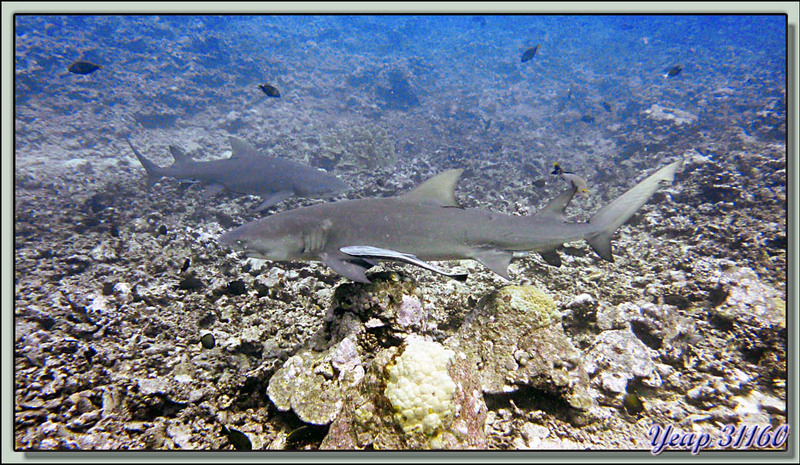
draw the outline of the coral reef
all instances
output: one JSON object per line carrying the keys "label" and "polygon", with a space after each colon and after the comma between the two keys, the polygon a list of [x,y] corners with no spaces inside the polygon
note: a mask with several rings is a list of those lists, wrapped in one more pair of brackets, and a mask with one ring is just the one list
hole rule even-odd
{"label": "coral reef", "polygon": [[581,363],[581,354],[565,334],[561,325],[561,316],[551,298],[533,286],[507,286],[484,297],[448,344],[463,351],[473,360],[484,392],[493,393],[513,392],[521,386],[529,386],[551,394],[563,397],[573,408],[587,411],[592,405],[592,400],[587,391],[588,379]]}

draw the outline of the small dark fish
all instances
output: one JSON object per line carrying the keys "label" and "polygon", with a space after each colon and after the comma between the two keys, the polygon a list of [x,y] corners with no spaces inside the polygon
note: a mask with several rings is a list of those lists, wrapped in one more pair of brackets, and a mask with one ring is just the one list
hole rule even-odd
{"label": "small dark fish", "polygon": [[185,273],[188,269],[190,266],[191,262],[190,258],[187,258],[181,268],[180,273],[181,274]]}
{"label": "small dark fish", "polygon": [[91,73],[103,67],[86,61],[77,61],[70,65],[68,68],[69,71],[75,74],[86,75]]}
{"label": "small dark fish", "polygon": [[540,47],[540,44],[537,44],[536,46],[528,49],[523,53],[521,58],[521,62],[526,62],[532,59],[536,54]]}
{"label": "small dark fish", "polygon": [[252,450],[252,444],[247,435],[237,430],[232,428],[228,428],[223,425],[222,427],[222,431],[234,448],[239,451],[243,450],[248,451]]}
{"label": "small dark fish", "polygon": [[623,401],[623,405],[627,413],[632,416],[637,416],[645,410],[644,406],[640,398],[636,394],[632,393],[627,393],[624,397]]}
{"label": "small dark fish", "polygon": [[581,121],[588,123],[594,123],[595,119],[593,116],[589,115],[585,115],[581,116]]}
{"label": "small dark fish", "polygon": [[604,101],[602,103],[603,108],[608,112],[611,112],[612,110],[612,109],[611,105]]}
{"label": "small dark fish", "polygon": [[263,91],[266,95],[270,97],[279,98],[280,94],[277,88],[271,85],[267,84],[262,84],[264,85],[259,85],[258,88]]}
{"label": "small dark fish", "polygon": [[113,295],[115,283],[111,282],[106,282],[105,284],[104,282],[102,289],[102,294],[105,296]]}
{"label": "small dark fish", "polygon": [[235,280],[228,283],[226,288],[226,292],[231,295],[242,295],[246,293],[246,284],[241,280]]}
{"label": "small dark fish", "polygon": [[324,427],[308,425],[303,425],[289,433],[286,438],[286,445],[287,449],[297,449],[306,444],[319,442],[324,439],[328,431],[328,427]]}
{"label": "small dark fish", "polygon": [[214,348],[215,346],[215,338],[212,333],[208,333],[204,335],[203,335],[200,340],[202,347],[209,350]]}
{"label": "small dark fish", "polygon": [[669,78],[674,77],[680,74],[682,70],[682,68],[680,65],[676,65],[668,70],[664,76],[665,78]]}

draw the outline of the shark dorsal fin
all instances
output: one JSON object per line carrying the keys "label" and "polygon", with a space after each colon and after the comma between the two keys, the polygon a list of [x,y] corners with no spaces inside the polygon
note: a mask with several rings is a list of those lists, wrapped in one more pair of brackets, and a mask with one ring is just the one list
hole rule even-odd
{"label": "shark dorsal fin", "polygon": [[174,145],[170,145],[169,149],[174,159],[174,164],[177,165],[191,163],[192,161],[184,151],[179,147]]}
{"label": "shark dorsal fin", "polygon": [[233,136],[229,136],[230,143],[232,152],[230,157],[231,159],[242,158],[247,158],[257,156],[259,156],[259,152],[251,145],[247,142],[243,140]]}
{"label": "shark dorsal fin", "polygon": [[455,196],[455,187],[464,169],[451,169],[435,176],[427,180],[408,193],[401,195],[401,197],[407,200],[436,205],[444,207],[460,207]]}
{"label": "shark dorsal fin", "polygon": [[551,200],[548,204],[539,211],[535,213],[535,216],[540,217],[547,217],[555,219],[562,222],[566,221],[565,209],[572,199],[577,191],[577,189],[573,184],[572,187],[564,191],[556,197]]}

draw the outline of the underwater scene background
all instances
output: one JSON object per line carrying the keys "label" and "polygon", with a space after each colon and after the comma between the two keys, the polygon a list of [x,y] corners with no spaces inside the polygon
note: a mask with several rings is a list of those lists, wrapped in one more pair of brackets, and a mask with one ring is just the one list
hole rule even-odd
{"label": "underwater scene background", "polygon": [[[662,428],[711,438],[704,449],[785,450],[787,379],[787,31],[785,15],[654,15],[367,16],[15,15],[14,25],[14,446],[17,451],[53,450],[520,449],[653,450]],[[614,263],[604,261],[582,240],[559,247],[560,267],[534,253],[511,262],[509,283],[472,259],[437,263],[470,274],[464,283],[409,265],[383,261],[369,272],[370,284],[352,283],[318,262],[275,262],[243,257],[217,241],[220,234],[258,218],[316,203],[397,195],[450,168],[465,169],[455,193],[461,206],[517,215],[534,214],[570,184],[553,172],[556,164],[586,181],[587,189],[566,208],[569,221],[581,222],[656,169],[682,158],[685,164],[671,185],[663,186],[612,238]],[[126,139],[158,166],[172,165],[171,144],[200,162],[231,156],[230,135],[246,141],[262,153],[323,169],[352,187],[332,198],[291,197],[259,213],[260,196],[211,189],[201,183],[165,177],[152,184]]]}

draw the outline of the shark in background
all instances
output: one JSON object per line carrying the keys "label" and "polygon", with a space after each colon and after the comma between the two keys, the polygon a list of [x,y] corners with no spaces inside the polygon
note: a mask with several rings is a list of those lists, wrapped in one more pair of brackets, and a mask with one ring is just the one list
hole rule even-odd
{"label": "shark in background", "polygon": [[224,189],[241,194],[250,194],[262,196],[264,200],[254,211],[259,212],[267,209],[292,196],[303,197],[329,197],[346,191],[351,188],[338,178],[319,169],[289,160],[267,156],[261,153],[245,141],[232,136],[228,138],[233,152],[229,158],[200,162],[193,160],[176,146],[169,146],[174,160],[172,165],[165,167],[159,166],[146,158],[134,147],[129,138],[128,143],[137,158],[145,169],[151,184],[163,177],[199,180],[210,184],[209,189],[214,194]]}
{"label": "shark in background", "polygon": [[392,197],[349,200],[319,204],[283,212],[248,223],[220,236],[219,242],[249,257],[278,261],[305,260],[320,260],[340,275],[358,282],[370,282],[364,272],[381,260],[406,262],[463,281],[467,274],[448,272],[426,261],[475,259],[503,278],[510,280],[507,269],[513,257],[531,251],[539,252],[548,264],[558,266],[562,263],[555,248],[566,242],[585,239],[598,255],[608,261],[613,261],[610,239],[617,229],[635,214],[662,184],[671,182],[684,161],[678,160],[660,169],[599,210],[585,223],[568,223],[563,212],[579,188],[574,183],[535,214],[524,216],[510,215],[478,209],[464,209],[458,205],[454,190],[463,170],[457,169],[446,171],[426,181],[410,192]]}

